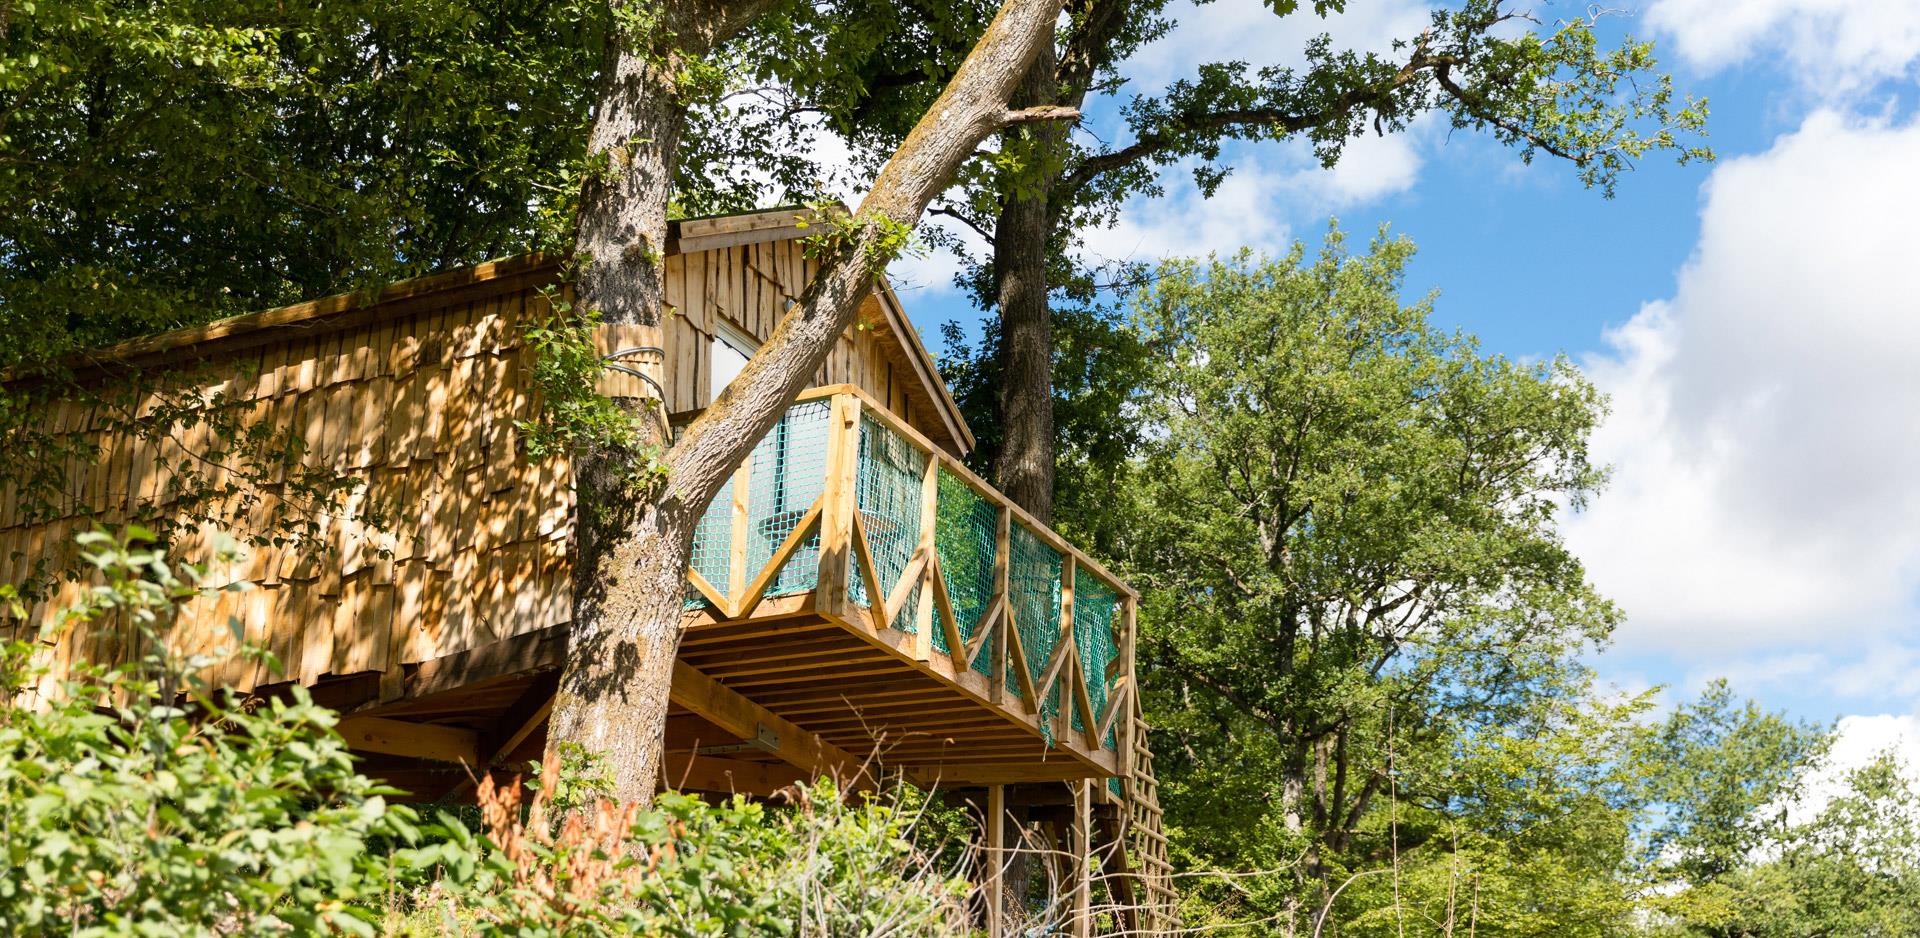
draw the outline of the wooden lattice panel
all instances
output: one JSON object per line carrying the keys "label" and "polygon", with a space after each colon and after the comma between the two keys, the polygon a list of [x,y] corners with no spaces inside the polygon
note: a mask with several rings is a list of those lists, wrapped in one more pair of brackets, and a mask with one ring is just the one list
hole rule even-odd
{"label": "wooden lattice panel", "polygon": [[1128,853],[1140,887],[1136,891],[1138,930],[1147,935],[1173,932],[1178,926],[1172,875],[1153,765],[1153,757],[1148,741],[1148,727],[1136,708],[1132,728],[1132,772],[1122,783]]}

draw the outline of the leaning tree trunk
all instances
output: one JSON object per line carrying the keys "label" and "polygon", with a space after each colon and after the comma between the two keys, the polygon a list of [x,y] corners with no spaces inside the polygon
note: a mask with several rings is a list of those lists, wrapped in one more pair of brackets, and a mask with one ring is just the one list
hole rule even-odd
{"label": "leaning tree trunk", "polygon": [[[577,473],[575,617],[549,735],[549,746],[577,744],[610,768],[617,798],[650,801],[658,778],[673,666],[679,640],[681,586],[697,517],[756,441],[766,434],[847,329],[900,240],[986,136],[1012,122],[1076,118],[1071,109],[1038,108],[1012,113],[1005,103],[1060,15],[1061,0],[1007,0],[965,63],[894,154],[853,216],[823,224],[820,271],[745,368],[663,457],[667,480],[654,490],[636,494],[622,480],[638,454],[585,454]],[[614,154],[609,181],[585,192],[577,244],[583,265],[578,300],[610,322],[656,322],[661,305],[658,269],[664,247],[665,209],[683,110],[672,82],[681,65],[670,57],[621,52],[606,86],[590,152]],[[714,18],[737,17],[744,3],[698,3],[708,20],[674,32],[676,42],[725,32],[710,27]]]}

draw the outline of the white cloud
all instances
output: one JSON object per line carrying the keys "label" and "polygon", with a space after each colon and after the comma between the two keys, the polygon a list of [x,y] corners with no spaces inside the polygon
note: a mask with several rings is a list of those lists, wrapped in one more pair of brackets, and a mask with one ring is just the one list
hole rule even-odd
{"label": "white cloud", "polygon": [[1176,79],[1191,76],[1200,63],[1243,61],[1256,68],[1267,65],[1299,66],[1304,63],[1303,52],[1309,40],[1323,33],[1331,35],[1336,49],[1352,49],[1389,54],[1394,40],[1414,38],[1431,22],[1427,4],[1418,0],[1383,0],[1350,4],[1348,10],[1323,18],[1314,15],[1309,3],[1291,15],[1278,16],[1260,0],[1221,0],[1186,8],[1176,5],[1169,14],[1177,22],[1167,34],[1137,51],[1124,71],[1132,78],[1129,90],[1153,94]]}
{"label": "white cloud", "polygon": [[1750,58],[1785,54],[1799,83],[1817,94],[1830,97],[1854,93],[1882,80],[1909,76],[1920,59],[1920,4],[1910,0],[1658,0],[1646,10],[1645,19],[1659,37],[1669,42],[1689,64],[1708,72],[1743,63]]}
{"label": "white cloud", "polygon": [[1406,131],[1385,137],[1367,136],[1352,141],[1333,170],[1322,168],[1304,143],[1240,144],[1228,148],[1221,162],[1232,171],[1211,198],[1203,198],[1192,182],[1190,162],[1169,167],[1160,174],[1166,194],[1158,198],[1138,196],[1128,202],[1114,227],[1084,232],[1086,253],[1095,261],[1150,261],[1165,257],[1229,253],[1244,246],[1270,254],[1284,253],[1294,235],[1294,224],[1323,219],[1325,215],[1411,189],[1424,162],[1419,149],[1433,123],[1419,120]]}
{"label": "white cloud", "polygon": [[1612,485],[1565,525],[1569,544],[1586,560],[1597,587],[1621,603],[1629,619],[1618,636],[1624,647],[1714,652],[1716,668],[1769,649],[1814,648],[1847,665],[1870,646],[1911,644],[1920,633],[1920,483],[1920,262],[1916,262],[1913,221],[1920,213],[1920,124],[1869,122],[1821,111],[1762,154],[1722,162],[1706,187],[1700,240],[1670,300],[1655,302],[1607,336],[1611,350],[1583,362],[1593,379],[1612,396],[1614,412],[1594,436],[1595,456],[1615,467]]}
{"label": "white cloud", "polygon": [[1847,773],[1866,765],[1884,753],[1891,752],[1902,765],[1904,776],[1920,786],[1920,716],[1880,714],[1847,716],[1836,722],[1832,746],[1825,764],[1806,777],[1804,790],[1789,810],[1790,822],[1801,823],[1811,820],[1834,798],[1847,790]]}
{"label": "white cloud", "polygon": [[[887,276],[892,286],[901,294],[918,293],[923,296],[958,293],[954,279],[964,267],[960,256],[948,248],[923,245],[923,249],[903,255],[888,265]],[[923,218],[918,230],[923,240],[937,230],[959,237],[973,257],[985,257],[990,252],[984,240],[966,226],[943,221],[933,216]],[[910,307],[914,301],[906,300]]]}
{"label": "white cloud", "polygon": [[1211,199],[1203,198],[1191,182],[1186,167],[1171,167],[1164,176],[1168,195],[1157,199],[1136,197],[1127,204],[1114,227],[1084,232],[1085,250],[1093,259],[1111,261],[1150,261],[1172,255],[1202,255],[1212,251],[1229,252],[1244,246],[1274,254],[1285,250],[1291,230],[1280,209],[1280,193],[1290,184],[1291,174],[1252,158],[1233,161],[1236,166]]}
{"label": "white cloud", "polygon": [[1321,167],[1316,161],[1292,174],[1289,181],[1293,193],[1306,196],[1314,210],[1339,209],[1405,191],[1414,185],[1423,162],[1419,149],[1436,122],[1431,115],[1418,119],[1406,130],[1386,136],[1366,135],[1349,141],[1336,165],[1331,170]]}

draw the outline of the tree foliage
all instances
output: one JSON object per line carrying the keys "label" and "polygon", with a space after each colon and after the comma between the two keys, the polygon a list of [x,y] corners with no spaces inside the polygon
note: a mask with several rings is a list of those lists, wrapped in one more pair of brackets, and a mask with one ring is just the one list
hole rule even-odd
{"label": "tree foliage", "polygon": [[14,361],[367,285],[523,249],[535,241],[578,156],[604,29],[598,3],[431,0],[313,4],[35,0],[15,5],[0,38],[0,94],[5,101],[0,147],[0,300]]}
{"label": "tree foliage", "polygon": [[[82,607],[48,618],[28,640],[10,642],[0,663],[10,704],[0,711],[0,810],[4,815],[0,878],[0,923],[9,934],[97,935],[346,933],[372,934],[387,870],[375,842],[413,834],[412,813],[386,803],[387,790],[356,773],[344,742],[331,730],[336,718],[296,688],[290,698],[250,708],[191,679],[212,658],[174,654],[168,630],[177,607],[234,587],[139,543],[136,531],[130,540],[83,534],[86,557],[101,579]],[[79,620],[118,623],[146,653],[125,666],[85,669],[50,699],[22,702],[18,696],[35,683],[31,661],[41,639],[56,639]]]}
{"label": "tree foliage", "polygon": [[[1472,758],[1518,727],[1567,730],[1579,683],[1569,657],[1605,637],[1616,613],[1592,591],[1553,527],[1562,504],[1582,498],[1601,478],[1585,447],[1601,404],[1595,392],[1564,359],[1526,365],[1481,352],[1471,340],[1431,328],[1429,300],[1405,306],[1398,295],[1411,244],[1382,235],[1361,255],[1333,228],[1317,256],[1169,263],[1137,300],[1137,316],[1152,357],[1147,431],[1127,501],[1125,551],[1135,582],[1145,585],[1143,665],[1176,779],[1173,808],[1208,847],[1205,861],[1233,868],[1290,869],[1256,905],[1303,928],[1303,910],[1322,902],[1355,862],[1372,862],[1392,848],[1379,825],[1383,805],[1405,798],[1437,814],[1400,832],[1408,849],[1466,816]],[[1501,812],[1493,812],[1468,829],[1497,838]],[[1550,798],[1554,772],[1542,769],[1535,797]],[[1500,783],[1482,778],[1477,793],[1497,797]]]}
{"label": "tree foliage", "polygon": [[[1525,162],[1543,154],[1570,163],[1584,184],[1611,195],[1622,174],[1650,155],[1668,155],[1684,163],[1713,156],[1703,144],[1706,102],[1679,94],[1659,68],[1651,44],[1629,38],[1611,47],[1602,42],[1597,8],[1553,20],[1555,5],[1472,0],[1436,7],[1422,30],[1376,50],[1342,49],[1323,33],[1298,50],[1299,63],[1227,61],[1181,63],[1189,71],[1163,88],[1143,88],[1132,81],[1132,53],[1169,31],[1175,18],[1164,1],[1099,0],[1079,6],[1062,25],[1048,74],[1034,77],[1034,94],[1089,111],[1116,110],[1120,130],[1061,134],[1047,128],[1014,128],[963,177],[965,184],[933,213],[954,219],[988,245],[980,252],[952,230],[932,238],[965,261],[958,282],[1013,330],[996,331],[962,368],[995,372],[1000,392],[968,412],[976,427],[1015,422],[986,433],[977,460],[998,465],[1001,485],[1018,496],[1032,488],[1021,478],[1060,459],[1073,463],[1072,442],[1111,417],[1071,409],[1050,421],[1049,386],[1075,376],[1047,377],[1048,321],[1064,318],[1081,325],[1102,321],[1111,286],[1137,283],[1146,276],[1146,262],[1089,256],[1084,233],[1116,223],[1133,199],[1163,195],[1170,172],[1189,170],[1202,195],[1211,196],[1233,168],[1226,155],[1236,143],[1301,141],[1330,169],[1354,139],[1403,131],[1426,114],[1513,146]],[[1325,16],[1345,10],[1344,0],[1269,3],[1275,17]],[[889,74],[884,60],[853,64],[876,79]]]}

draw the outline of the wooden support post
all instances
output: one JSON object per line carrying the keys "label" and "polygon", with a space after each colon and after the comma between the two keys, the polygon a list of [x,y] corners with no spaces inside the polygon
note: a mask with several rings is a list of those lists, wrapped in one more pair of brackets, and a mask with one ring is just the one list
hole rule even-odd
{"label": "wooden support post", "polygon": [[1092,862],[1091,836],[1092,816],[1091,782],[1086,780],[1071,782],[1074,799],[1069,861],[1070,865],[1071,903],[1070,934],[1076,938],[1091,938],[1092,932],[1091,886]]}
{"label": "wooden support post", "polygon": [[1004,705],[1007,690],[1008,656],[1013,645],[1007,635],[1015,626],[1012,615],[1010,591],[1010,535],[1011,511],[1003,504],[998,510],[994,560],[992,592],[1003,619],[992,638],[992,648],[990,652],[990,679],[992,683],[992,701]]}
{"label": "wooden support post", "polygon": [[1002,938],[1006,934],[1004,873],[1006,866],[1005,837],[1006,805],[1004,785],[989,785],[987,789],[987,799],[985,823],[986,845],[982,897],[985,906],[986,938]]}
{"label": "wooden support post", "polygon": [[930,661],[933,651],[935,580],[938,575],[936,549],[938,459],[930,455],[923,475],[917,553],[928,559],[922,568],[922,576],[914,620],[914,646],[916,658],[921,661]]}
{"label": "wooden support post", "polygon": [[825,460],[826,479],[821,500],[822,509],[819,551],[820,562],[816,590],[816,607],[820,612],[844,619],[850,617],[848,581],[852,566],[852,515],[857,510],[855,492],[860,425],[860,399],[850,394],[841,394],[831,399]]}
{"label": "wooden support post", "polygon": [[727,599],[736,606],[725,610],[731,615],[738,616],[733,610],[744,597],[748,586],[747,558],[750,540],[750,512],[752,453],[748,454],[734,474],[732,485],[729,572]]}

